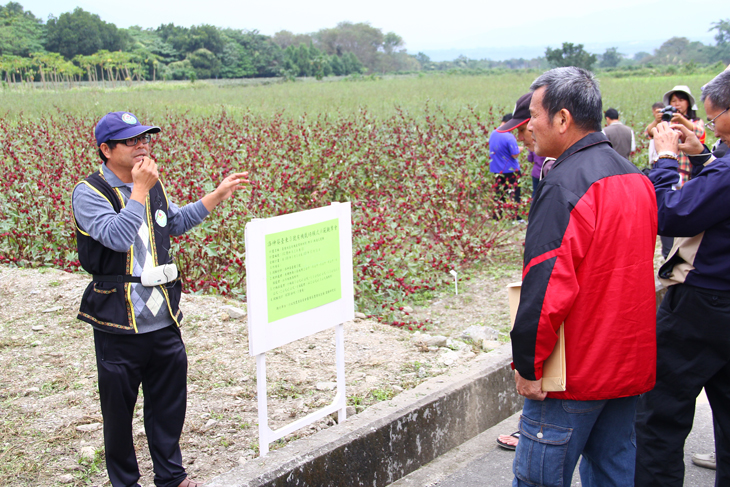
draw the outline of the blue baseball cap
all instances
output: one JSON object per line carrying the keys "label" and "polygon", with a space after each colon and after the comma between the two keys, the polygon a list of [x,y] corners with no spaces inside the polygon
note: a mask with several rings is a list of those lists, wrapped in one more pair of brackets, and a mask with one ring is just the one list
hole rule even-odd
{"label": "blue baseball cap", "polygon": [[123,140],[135,137],[145,133],[159,133],[161,130],[158,126],[143,126],[133,114],[126,112],[109,112],[96,124],[94,131],[96,140],[98,146],[107,141]]}

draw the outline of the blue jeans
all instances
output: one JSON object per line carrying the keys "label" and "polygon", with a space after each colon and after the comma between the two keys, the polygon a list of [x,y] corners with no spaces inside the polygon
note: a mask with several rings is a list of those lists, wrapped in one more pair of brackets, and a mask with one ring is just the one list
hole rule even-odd
{"label": "blue jeans", "polygon": [[546,398],[543,402],[526,399],[519,425],[520,437],[513,465],[513,487],[527,486],[570,487],[575,467],[581,455],[580,474],[583,487],[599,487],[610,486],[623,487],[633,485],[636,450],[634,423],[637,396],[596,401],[577,401]]}

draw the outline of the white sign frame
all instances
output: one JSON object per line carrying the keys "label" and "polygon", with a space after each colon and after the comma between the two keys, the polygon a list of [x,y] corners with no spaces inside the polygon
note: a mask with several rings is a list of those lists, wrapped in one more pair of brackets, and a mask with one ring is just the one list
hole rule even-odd
{"label": "white sign frame", "polygon": [[[254,219],[246,225],[245,230],[249,344],[249,353],[254,356],[354,319],[354,298],[351,219],[351,204],[347,203],[333,203],[329,206],[265,219]],[[341,276],[341,299],[271,323],[268,323],[265,239],[266,235],[294,229],[327,221],[339,219],[340,268]]]}
{"label": "white sign frame", "polygon": [[[249,347],[250,355],[256,356],[260,457],[268,453],[270,443],[294,431],[337,411],[340,423],[346,419],[345,365],[344,354],[344,322],[354,320],[354,296],[352,250],[351,203],[334,203],[329,206],[265,219],[254,219],[246,225],[245,229]],[[341,296],[335,301],[268,323],[268,312],[265,236],[338,219],[339,240]],[[265,352],[333,327],[335,327],[337,384],[337,392],[331,404],[275,431],[268,426],[267,396]]]}

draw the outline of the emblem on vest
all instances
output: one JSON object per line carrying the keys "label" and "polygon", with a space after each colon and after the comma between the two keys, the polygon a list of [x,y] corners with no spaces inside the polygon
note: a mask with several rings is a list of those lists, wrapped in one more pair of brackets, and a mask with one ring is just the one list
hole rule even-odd
{"label": "emblem on vest", "polygon": [[161,227],[165,227],[167,224],[167,218],[166,213],[159,209],[155,212],[155,220],[157,224]]}

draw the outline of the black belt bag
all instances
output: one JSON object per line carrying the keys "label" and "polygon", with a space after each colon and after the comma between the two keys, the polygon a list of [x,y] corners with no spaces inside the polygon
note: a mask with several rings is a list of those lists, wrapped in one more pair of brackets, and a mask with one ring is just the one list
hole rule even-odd
{"label": "black belt bag", "polygon": [[105,282],[128,283],[126,282],[135,283],[141,283],[141,277],[137,276],[125,275],[93,275],[93,281],[101,282]]}

